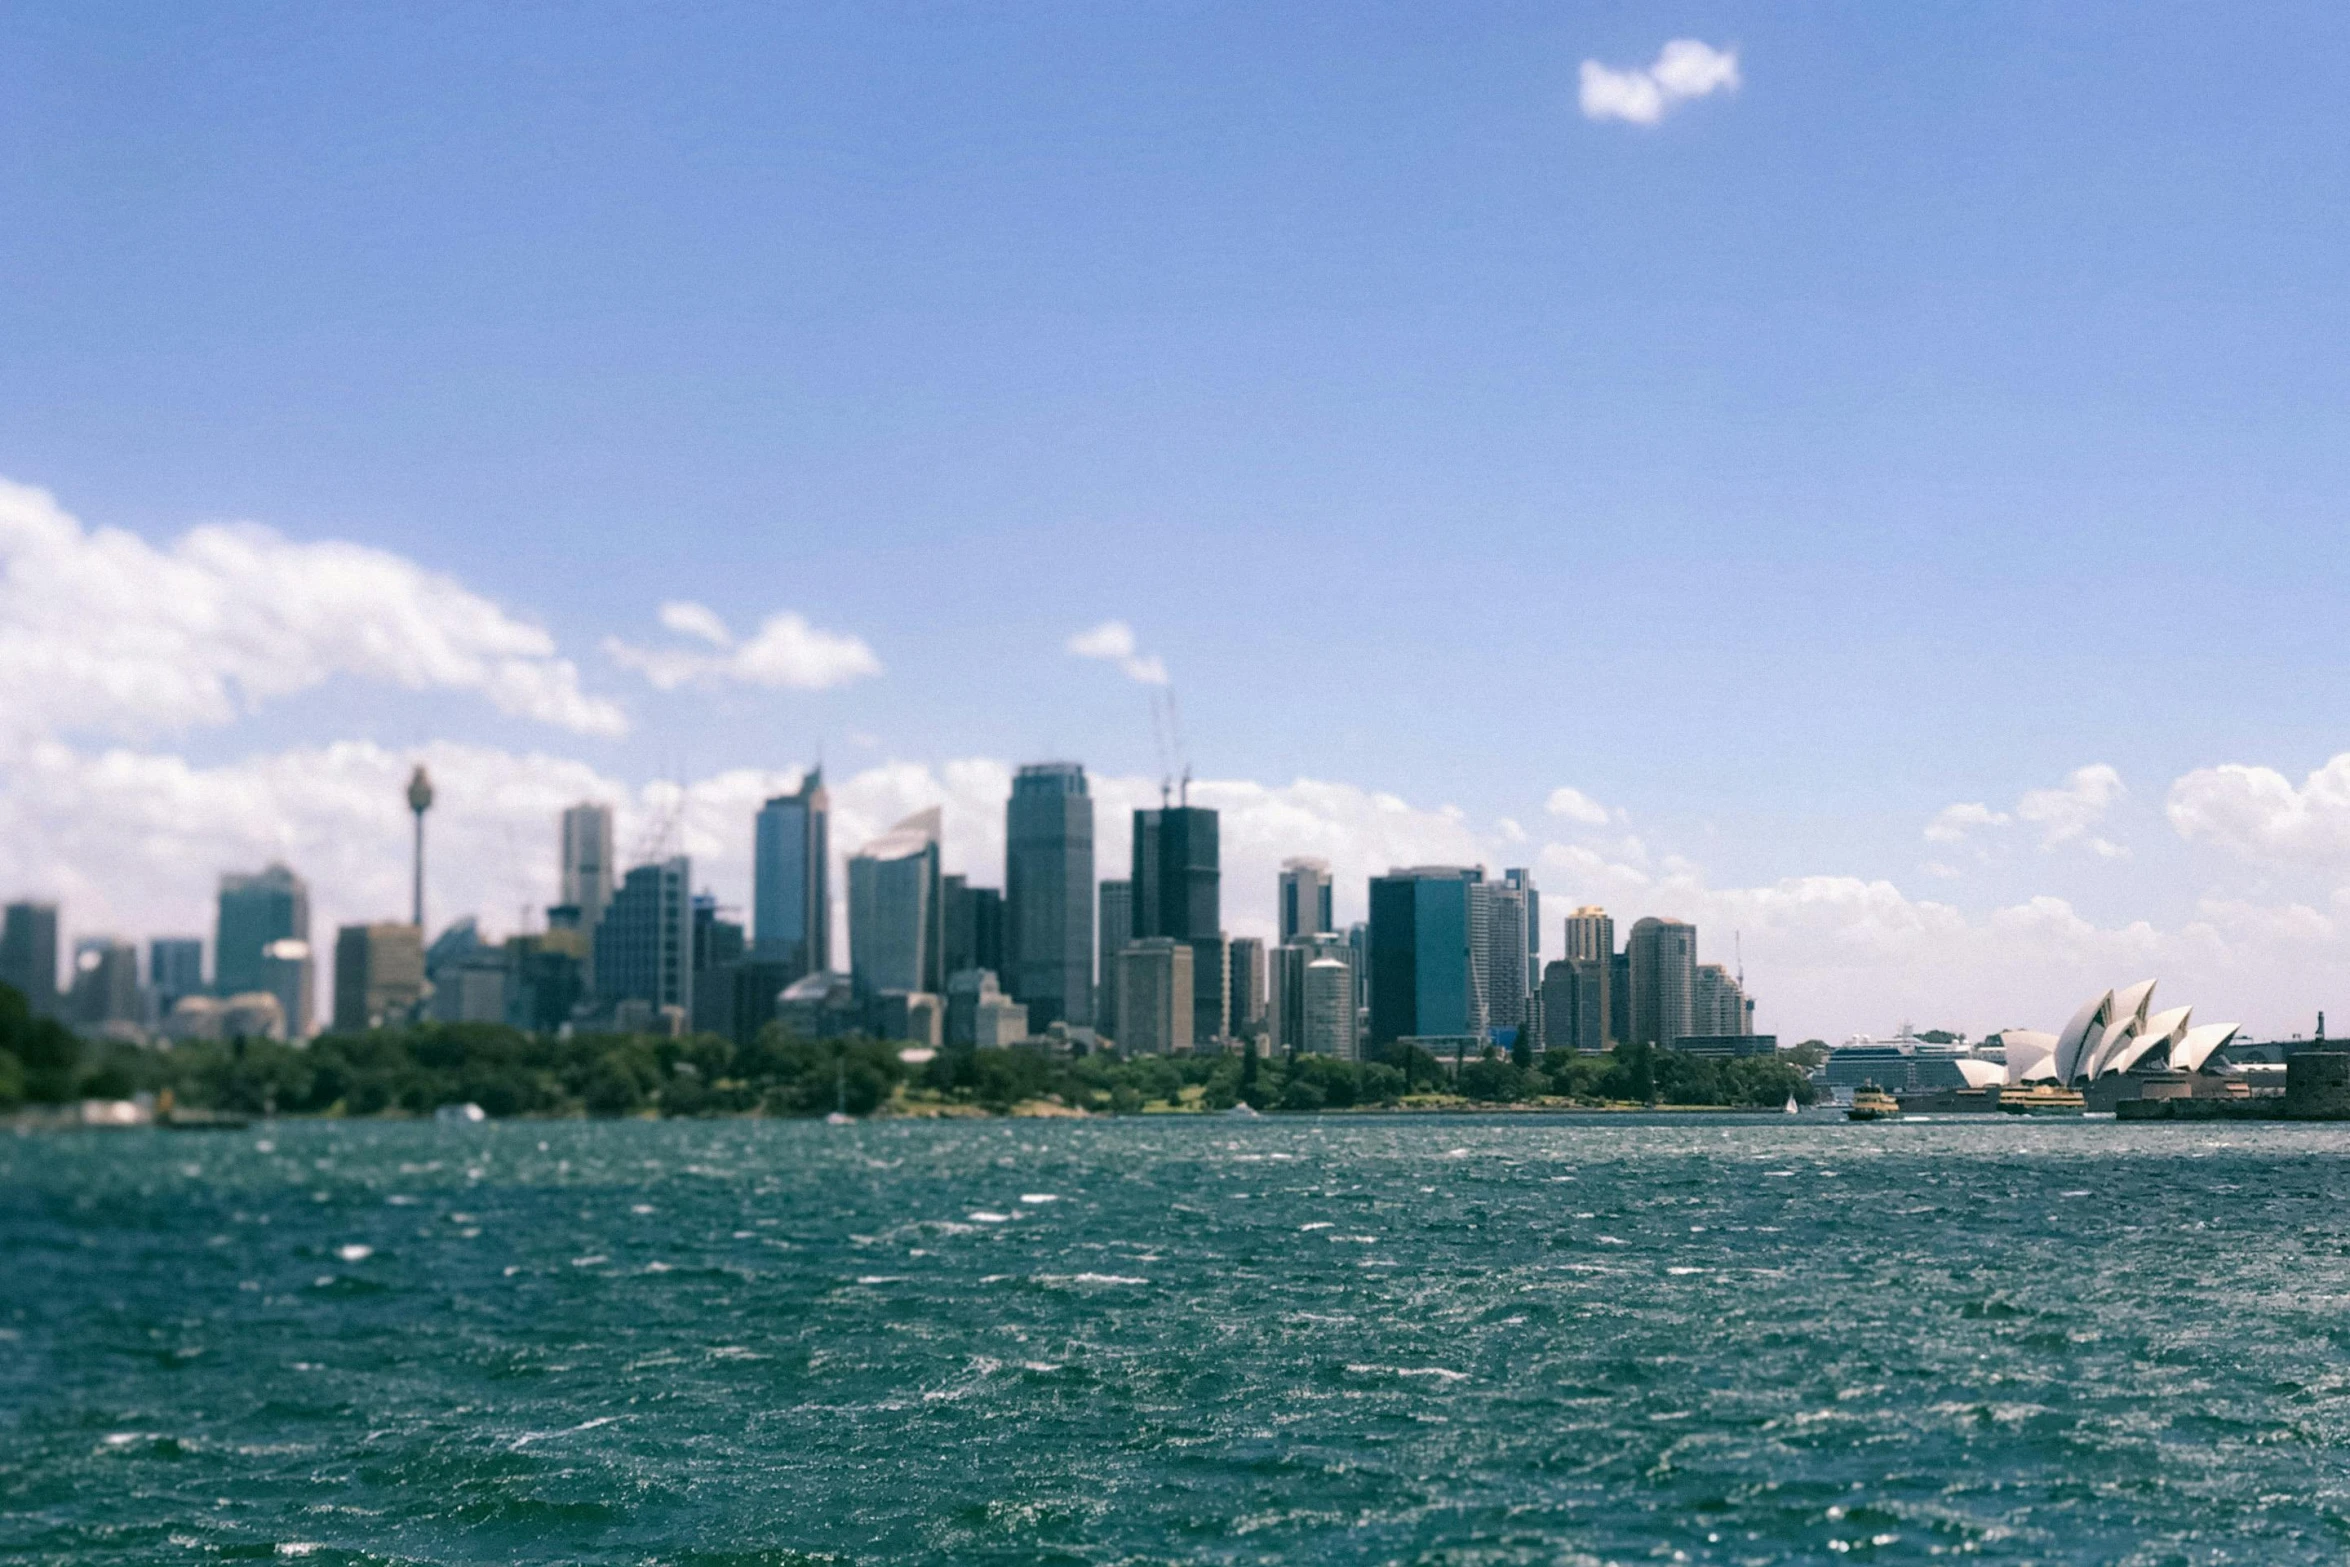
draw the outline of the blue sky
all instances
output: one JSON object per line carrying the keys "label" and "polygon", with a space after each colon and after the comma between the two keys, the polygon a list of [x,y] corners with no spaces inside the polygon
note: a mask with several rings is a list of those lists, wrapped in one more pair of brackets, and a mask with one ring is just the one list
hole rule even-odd
{"label": "blue sky", "polygon": [[[446,577],[548,638],[626,733],[543,725],[434,681],[384,680],[346,659],[225,719],[118,722],[97,708],[45,719],[41,735],[91,758],[119,744],[218,776],[338,742],[552,757],[623,787],[828,761],[838,771],[1073,754],[1113,777],[1154,771],[1145,690],[1065,643],[1116,618],[1170,669],[1203,778],[1332,781],[1539,843],[1579,824],[1543,809],[1566,786],[1616,812],[1601,858],[1670,885],[1669,857],[1699,867],[1683,903],[1826,877],[1890,887],[1981,929],[2050,897],[2112,940],[2034,983],[2053,995],[2132,978],[2099,964],[2159,960],[2279,1028],[2323,1002],[2350,865],[2262,780],[2218,820],[2179,782],[2234,764],[2300,781],[2344,750],[2345,219],[2350,18],[2334,7],[2219,8],[1774,6],[1156,7],[182,7],[21,4],[0,24],[0,474],[165,551],[199,524],[248,519],[293,542],[352,541]],[[811,691],[714,680],[659,691],[602,649],[680,644],[655,618],[669,601],[704,604],[740,634],[781,612],[866,645],[883,672]],[[213,870],[94,863],[20,781],[18,883],[73,893],[121,926],[197,904]],[[1926,967],[1824,985],[1804,1031],[1952,1012],[1995,1026],[1999,975]],[[1581,112],[1582,64],[1638,71],[1676,38],[1734,55],[1739,81],[1639,124]],[[2267,910],[2315,945],[2274,973],[2233,933],[2227,959],[2121,941],[2134,924],[2180,941],[2213,901]],[[2014,808],[2095,765],[2123,780],[2089,827],[2049,844]],[[1938,812],[1973,801],[2010,822],[1927,839]],[[224,822],[221,855],[259,840]]]}

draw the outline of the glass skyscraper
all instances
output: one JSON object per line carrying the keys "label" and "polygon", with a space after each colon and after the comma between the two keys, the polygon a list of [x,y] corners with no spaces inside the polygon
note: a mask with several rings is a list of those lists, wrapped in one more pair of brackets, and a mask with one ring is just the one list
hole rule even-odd
{"label": "glass skyscraper", "polygon": [[829,916],[828,839],[829,802],[819,767],[805,774],[797,791],[769,799],[756,819],[753,873],[752,943],[755,958],[783,964],[793,979],[828,968],[831,961]]}
{"label": "glass skyscraper", "polygon": [[1042,763],[1019,768],[1007,806],[1005,906],[1006,988],[1013,999],[1028,1005],[1030,1029],[1040,1032],[1054,1020],[1082,1026],[1093,1022],[1094,898],[1094,812],[1083,767],[1074,763]]}

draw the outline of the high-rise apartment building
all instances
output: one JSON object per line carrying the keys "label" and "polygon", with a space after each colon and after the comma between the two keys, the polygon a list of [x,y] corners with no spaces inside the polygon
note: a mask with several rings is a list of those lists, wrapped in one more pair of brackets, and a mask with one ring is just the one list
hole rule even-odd
{"label": "high-rise apartment building", "polygon": [[1081,764],[1057,762],[1025,765],[1016,772],[1006,810],[1005,912],[1007,925],[1005,990],[1028,1008],[1028,1027],[1041,1034],[1053,1021],[1089,1026],[1093,1020],[1094,906],[1094,809]]}
{"label": "high-rise apartment building", "polygon": [[[1353,976],[1350,984],[1351,1003],[1359,1011],[1364,988],[1361,976],[1361,949],[1348,938],[1328,933],[1273,948],[1267,955],[1268,994],[1265,1024],[1276,1052],[1287,1054],[1306,1049],[1306,968],[1314,962],[1327,958],[1345,963]],[[1350,1039],[1359,1037],[1359,1029],[1350,1029]]]}
{"label": "high-rise apartment building", "polygon": [[1334,930],[1332,871],[1327,861],[1313,858],[1294,858],[1284,861],[1279,875],[1277,912],[1280,944],[1286,944]]}
{"label": "high-rise apartment building", "polygon": [[1130,880],[1103,880],[1099,885],[1097,931],[1099,984],[1095,1016],[1104,1029],[1115,1029],[1118,1020],[1117,955],[1133,939],[1132,884]]}
{"label": "high-rise apartment building", "polygon": [[1596,906],[1583,906],[1567,917],[1564,926],[1565,949],[1563,956],[1570,960],[1608,959],[1615,953],[1614,923],[1605,910]]}
{"label": "high-rise apartment building", "polygon": [[423,946],[419,929],[411,924],[385,922],[342,926],[338,931],[335,949],[332,1025],[337,1032],[362,1032],[405,1023],[415,1013],[422,998],[425,974]]}
{"label": "high-rise apartment building", "polygon": [[672,1006],[690,1019],[693,1000],[693,920],[690,858],[679,856],[629,869],[613,896],[593,937],[597,996],[607,1003],[637,1002],[657,1014]]}
{"label": "high-rise apartment building", "polygon": [[1303,1052],[1352,1059],[1356,1056],[1356,1014],[1352,964],[1332,957],[1320,957],[1303,966]]}
{"label": "high-rise apartment building", "polygon": [[763,960],[782,963],[795,977],[828,969],[831,963],[829,871],[829,797],[823,786],[820,767],[805,773],[796,792],[769,798],[757,816],[754,843],[752,931],[753,954]]}
{"label": "high-rise apartment building", "polygon": [[1142,937],[1130,943],[1120,953],[1118,986],[1120,1006],[1118,1041],[1127,1054],[1173,1054],[1190,1052],[1194,1045],[1194,948],[1190,942],[1170,937]]}
{"label": "high-rise apartment building", "polygon": [[314,966],[310,944],[310,915],[306,882],[280,862],[259,873],[223,875],[220,882],[215,940],[215,988],[224,997],[263,991],[278,997],[288,1038],[306,1038],[314,1023]]}
{"label": "high-rise apartment building", "polygon": [[1267,964],[1265,943],[1260,937],[1231,938],[1227,945],[1228,995],[1228,1031],[1232,1037],[1245,1042],[1254,1038],[1265,1029]]}
{"label": "high-rise apartment building", "polygon": [[1438,1036],[1458,1038],[1483,1032],[1477,953],[1483,922],[1473,919],[1482,903],[1482,870],[1459,867],[1422,867],[1396,870],[1370,881],[1371,1044],[1383,1049],[1401,1038]]}
{"label": "high-rise apartment building", "polygon": [[1627,940],[1631,995],[1631,1038],[1634,1042],[1669,1048],[1678,1039],[1691,1033],[1696,967],[1696,927],[1676,920],[1650,917],[1634,923]]}
{"label": "high-rise apartment building", "polygon": [[1613,1043],[1609,1030],[1610,963],[1607,959],[1557,959],[1545,966],[1541,994],[1545,1049],[1566,1052],[1599,1053]]}
{"label": "high-rise apartment building", "polygon": [[1201,1036],[1211,1038],[1224,1034],[1229,1016],[1229,978],[1220,913],[1219,816],[1215,810],[1181,805],[1133,813],[1132,906],[1136,937],[1171,937],[1193,945],[1194,1023]]}
{"label": "high-rise apartment building", "polygon": [[1698,1036],[1739,1036],[1752,1034],[1753,1003],[1744,994],[1738,981],[1724,965],[1704,963],[1695,969],[1691,1022],[1687,1033]]}
{"label": "high-rise apartment building", "polygon": [[151,940],[149,946],[148,985],[157,1017],[167,1016],[181,998],[205,993],[202,965],[203,947],[201,939],[193,937],[159,937]]}
{"label": "high-rise apartment building", "polygon": [[[1486,1025],[1493,1030],[1521,1030],[1528,1024],[1530,979],[1529,904],[1530,888],[1526,881],[1485,883],[1483,897],[1486,907],[1483,972]],[[1511,876],[1523,877],[1524,872],[1511,872]]]}
{"label": "high-rise apartment building", "polygon": [[52,902],[15,902],[7,905],[0,917],[0,984],[6,984],[23,993],[35,1016],[54,1016],[58,1009],[58,906]]}
{"label": "high-rise apartment building", "polygon": [[903,820],[848,861],[851,973],[858,995],[868,998],[894,991],[943,995],[943,903],[940,867],[942,813],[935,806]]}

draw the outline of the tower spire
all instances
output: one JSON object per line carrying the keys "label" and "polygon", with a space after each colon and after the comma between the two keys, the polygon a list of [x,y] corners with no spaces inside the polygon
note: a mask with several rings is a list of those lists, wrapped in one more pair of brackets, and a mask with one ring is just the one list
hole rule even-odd
{"label": "tower spire", "polygon": [[434,792],[425,768],[419,763],[414,769],[405,795],[414,819],[412,874],[412,923],[417,927],[421,939],[424,927],[424,817],[433,802]]}

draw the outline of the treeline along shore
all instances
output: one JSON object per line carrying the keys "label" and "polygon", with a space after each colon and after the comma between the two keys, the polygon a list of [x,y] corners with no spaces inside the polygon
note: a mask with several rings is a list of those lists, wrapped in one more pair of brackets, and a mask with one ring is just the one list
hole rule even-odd
{"label": "treeline along shore", "polygon": [[244,1115],[423,1116],[446,1104],[476,1103],[492,1117],[537,1116],[889,1115],[1222,1111],[1244,1103],[1266,1113],[1484,1106],[1566,1109],[1635,1106],[1766,1108],[1813,1101],[1814,1087],[1798,1068],[1771,1058],[1706,1059],[1640,1046],[1545,1060],[1493,1054],[1454,1065],[1413,1049],[1380,1060],[1234,1055],[1121,1058],[1107,1051],[1065,1060],[1032,1048],[943,1050],[909,1063],[899,1042],[801,1039],[772,1023],[746,1047],[716,1035],[538,1034],[491,1024],[424,1025],[318,1037],[301,1046],[268,1039],[203,1040],[164,1050],[80,1037],[55,1020],[35,1017],[21,995],[0,985],[0,1110],[166,1092],[179,1107]]}

